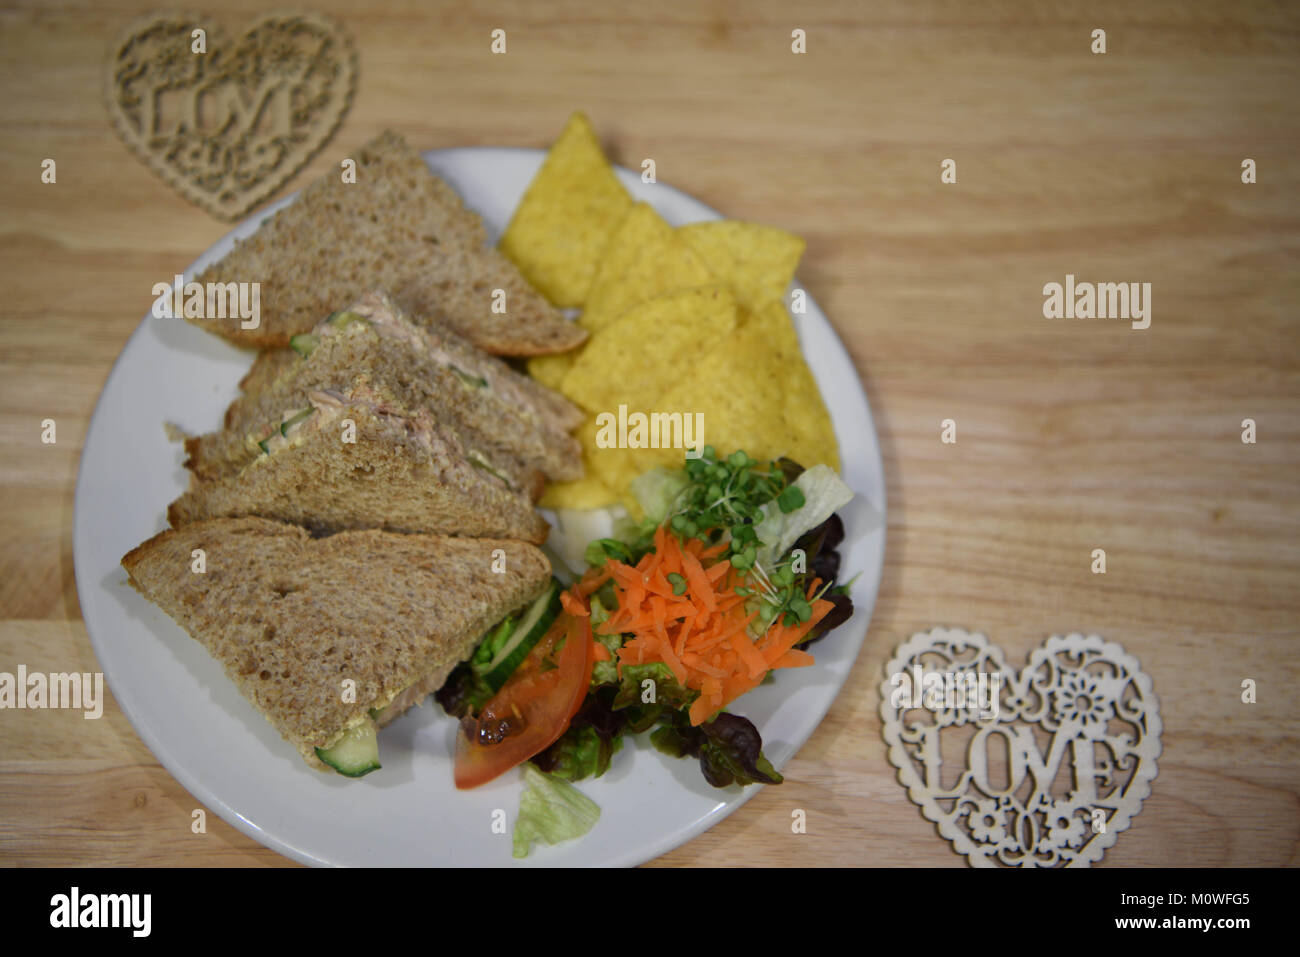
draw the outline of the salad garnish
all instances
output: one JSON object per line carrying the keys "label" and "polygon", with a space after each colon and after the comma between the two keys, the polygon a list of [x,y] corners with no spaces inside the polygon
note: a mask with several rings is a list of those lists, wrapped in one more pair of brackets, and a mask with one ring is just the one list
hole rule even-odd
{"label": "salad garnish", "polygon": [[[544,637],[503,684],[488,685],[482,658],[502,657],[491,649],[457,668],[436,697],[447,711],[463,719],[457,747],[457,784],[472,787],[526,761],[531,807],[574,805],[573,797],[554,785],[604,774],[628,733],[650,732],[650,743],[666,754],[697,759],[710,785],[780,784],[784,780],[762,753],[762,737],[751,721],[723,709],[779,671],[814,664],[808,647],[853,613],[847,587],[837,584],[843,526],[836,512],[853,496],[832,469],[820,465],[808,470],[785,458],[763,464],[739,450],[721,459],[708,447],[678,470],[654,469],[631,483],[643,516],[616,527],[616,536],[592,541],[586,549],[587,572],[559,595],[560,610]],[[516,849],[525,852],[534,832],[516,828]]]}
{"label": "salad garnish", "polygon": [[543,773],[531,764],[524,764],[525,789],[521,797],[520,808],[512,835],[512,855],[517,858],[527,857],[533,843],[539,841],[552,845],[583,836],[594,826],[600,815],[600,809],[596,804],[563,779]]}

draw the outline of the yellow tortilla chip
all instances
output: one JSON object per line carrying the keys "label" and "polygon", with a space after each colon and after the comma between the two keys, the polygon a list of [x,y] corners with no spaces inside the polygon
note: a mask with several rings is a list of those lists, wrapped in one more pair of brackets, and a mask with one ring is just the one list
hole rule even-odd
{"label": "yellow tortilla chip", "polygon": [[[664,410],[702,415],[702,441],[723,456],[740,448],[759,460],[782,455],[795,439],[784,432],[782,384],[786,360],[774,353],[752,326],[739,329],[724,342],[703,356],[680,383],[659,398],[657,405]],[[660,464],[670,465],[683,454],[680,450],[648,450],[645,468]]]}
{"label": "yellow tortilla chip", "polygon": [[672,228],[646,202],[637,202],[631,208],[611,238],[599,264],[585,303],[582,321],[585,327],[594,318],[600,327],[602,317],[618,316],[610,310],[619,308],[618,304],[610,304],[618,297],[624,276],[646,248],[666,248],[672,237]]}
{"label": "yellow tortilla chip", "polygon": [[[724,456],[740,448],[761,461],[787,456],[807,467],[821,462],[839,471],[840,461],[829,414],[802,355],[785,351],[795,334],[779,302],[740,327],[690,367],[689,373],[654,402],[655,411],[702,415],[702,441]],[[620,455],[597,458],[605,485],[626,500],[626,484],[634,477],[655,466],[680,467],[684,454],[682,449],[619,449]]]}
{"label": "yellow tortilla chip", "polygon": [[[636,411],[662,416],[700,416],[698,433],[691,419],[690,438],[713,446],[720,456],[741,449],[761,461],[786,456],[806,467],[821,463],[840,471],[841,463],[830,417],[815,380],[801,354],[790,318],[781,303],[772,303],[747,319],[692,362],[683,361],[671,387]],[[657,448],[618,447],[630,437],[631,428],[621,434],[605,420],[605,435],[593,415],[578,431],[587,477],[578,482],[549,486],[541,503],[547,507],[594,508],[622,500],[634,514],[638,512],[626,488],[632,479],[655,466],[681,467],[686,450],[671,446],[661,432]],[[653,425],[640,436],[648,440]]]}
{"label": "yellow tortilla chip", "polygon": [[824,463],[839,473],[841,464],[837,443],[829,413],[811,371],[804,361],[786,365],[787,373],[784,383],[783,420],[786,433],[795,437],[786,454],[805,468]]}
{"label": "yellow tortilla chip", "polygon": [[741,324],[747,327],[753,326],[756,334],[768,343],[769,347],[782,356],[803,362],[802,352],[794,326],[789,313],[782,302],[772,301],[765,306],[755,311],[742,307],[739,312]]}
{"label": "yellow tortilla chip", "polygon": [[558,509],[566,508],[583,509],[597,508],[619,502],[619,494],[611,488],[606,480],[612,463],[607,453],[612,450],[600,449],[596,442],[597,428],[594,416],[588,418],[579,428],[575,435],[582,447],[583,478],[570,482],[548,483],[539,502],[540,507]]}
{"label": "yellow tortilla chip", "polygon": [[781,301],[771,301],[752,315],[741,308],[740,313],[748,334],[767,344],[772,354],[777,357],[786,371],[781,380],[783,396],[783,420],[786,432],[797,436],[797,440],[786,454],[806,468],[821,463],[840,471],[838,449],[828,410],[802,352],[791,317]]}
{"label": "yellow tortilla chip", "polygon": [[737,320],[737,305],[728,287],[716,284],[673,293],[638,305],[593,336],[564,377],[559,390],[592,413],[615,412],[622,403],[632,411],[652,412],[657,398],[672,387],[684,375],[693,375],[694,360],[733,330]]}
{"label": "yellow tortilla chip", "polygon": [[529,375],[542,384],[552,389],[559,390],[562,382],[581,349],[563,353],[532,357],[527,360],[527,368]]}
{"label": "yellow tortilla chip", "polygon": [[524,277],[558,307],[578,307],[584,304],[601,257],[611,236],[633,203],[610,166],[585,115],[575,111],[533,179],[501,239],[500,250],[518,266]]}
{"label": "yellow tortilla chip", "polygon": [[587,308],[579,320],[590,332],[596,333],[636,306],[672,292],[705,285],[713,281],[713,276],[686,243],[670,229],[666,234],[653,225],[643,233],[640,251],[618,281],[602,291],[598,309]]}
{"label": "yellow tortilla chip", "polygon": [[677,232],[718,279],[731,284],[740,302],[755,310],[772,301],[782,300],[807,244],[801,238],[778,228],[736,221],[722,220],[690,224],[679,228]]}
{"label": "yellow tortilla chip", "polygon": [[548,484],[538,504],[541,508],[558,509],[588,509],[604,507],[619,502],[620,496],[609,489],[599,478],[592,476],[586,476],[574,481]]}

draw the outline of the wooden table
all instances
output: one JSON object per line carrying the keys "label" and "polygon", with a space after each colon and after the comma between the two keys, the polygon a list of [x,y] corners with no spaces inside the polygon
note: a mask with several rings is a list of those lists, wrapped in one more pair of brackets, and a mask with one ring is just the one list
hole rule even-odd
{"label": "wooden table", "polygon": [[[590,3],[357,4],[334,1],[319,7],[353,32],[361,56],[358,94],[334,141],[285,187],[294,190],[337,164],[337,154],[392,126],[419,148],[488,144],[543,147],[575,107],[587,110],[614,158],[632,167],[653,156],[659,177],[734,217],[779,224],[808,238],[800,279],[832,319],[859,368],[875,414],[889,487],[887,563],[866,646],[834,709],[786,770],[788,781],[656,864],[963,864],[907,799],[886,759],[877,713],[882,665],[902,639],[938,623],[981,630],[1002,644],[1014,666],[1048,634],[1092,630],[1122,643],[1154,678],[1165,724],[1159,779],[1142,813],[1105,858],[1108,865],[1279,865],[1300,861],[1300,643],[1300,268],[1300,10],[1270,3],[1183,4],[821,3],[792,15],[788,3],[679,2],[598,9]],[[0,11],[0,315],[0,670],[97,671],[73,584],[71,533],[74,483],[85,430],[109,368],[150,303],[150,286],[173,275],[229,228],[172,194],[112,133],[100,95],[100,71],[110,38],[148,5],[9,2]],[[281,865],[289,862],[210,815],[207,835],[190,834],[191,796],[162,768],[111,700],[99,722],[68,711],[0,712],[0,863]],[[1152,325],[1141,331],[1122,321],[1043,318],[1043,287],[1066,278],[1152,283]],[[508,55],[490,55],[489,32],[507,29]],[[44,157],[58,158],[57,185],[39,181]],[[1258,703],[1240,703],[1242,679],[1258,681]],[[791,809],[806,809],[807,834],[791,834]],[[807,54],[790,53],[792,29],[806,30]],[[44,418],[57,420],[57,444],[40,443]],[[1092,549],[1106,549],[1107,574],[1092,574]],[[956,420],[958,442],[941,443],[941,420]],[[1258,183],[1242,184],[1242,159],[1256,160]],[[1107,53],[1090,52],[1094,28],[1107,30]],[[940,183],[940,163],[956,160],[957,183]],[[237,25],[258,8],[236,2],[228,21]],[[1242,444],[1243,418],[1256,420],[1258,442]]]}

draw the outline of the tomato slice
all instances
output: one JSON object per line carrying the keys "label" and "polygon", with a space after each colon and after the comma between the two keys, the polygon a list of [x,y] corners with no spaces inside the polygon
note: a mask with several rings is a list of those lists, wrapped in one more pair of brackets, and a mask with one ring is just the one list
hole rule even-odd
{"label": "tomato slice", "polygon": [[[583,703],[590,683],[595,653],[589,618],[560,613],[555,622],[479,715],[463,718],[457,737],[454,778],[457,789],[472,789],[497,777],[548,747],[566,731],[570,722]],[[555,649],[562,639],[564,643],[557,656]]]}

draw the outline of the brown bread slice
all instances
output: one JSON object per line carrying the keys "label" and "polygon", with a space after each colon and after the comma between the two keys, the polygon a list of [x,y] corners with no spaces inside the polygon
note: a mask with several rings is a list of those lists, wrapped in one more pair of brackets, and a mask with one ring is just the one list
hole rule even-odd
{"label": "brown bread slice", "polygon": [[[370,708],[413,703],[416,695],[402,693],[414,684],[437,689],[456,663],[466,658],[488,629],[538,595],[550,576],[549,562],[537,548],[519,541],[394,534],[378,531],[347,532],[315,540],[303,528],[258,518],[216,519],[162,532],[121,559],[133,586],[175,620],[217,660],[244,695],[314,767],[325,768],[313,749],[330,747],[348,727],[364,721]],[[193,549],[204,549],[206,570],[202,575],[191,571]],[[356,681],[356,701],[343,702],[342,680]],[[504,573],[492,570],[495,549],[504,552]]]}
{"label": "brown bread slice", "polygon": [[[581,410],[557,394],[545,389],[446,329],[424,329],[410,322],[383,293],[368,294],[350,306],[344,316],[365,318],[340,326],[322,322],[313,332],[317,342],[309,355],[277,365],[279,376],[258,390],[245,391],[227,410],[222,431],[186,439],[187,467],[204,479],[235,472],[259,455],[255,441],[263,437],[268,423],[278,422],[284,412],[304,408],[311,390],[346,388],[360,376],[401,410],[426,409],[461,436],[464,445],[478,449],[498,467],[519,476],[533,469],[556,481],[569,481],[582,477],[581,446],[566,430],[582,420]],[[482,387],[467,385],[467,380],[482,381]]]}
{"label": "brown bread slice", "polygon": [[[420,323],[443,323],[484,350],[495,355],[527,357],[563,353],[580,346],[588,337],[588,331],[576,322],[564,319],[528,284],[511,261],[495,248],[444,250],[437,267],[391,285],[396,301]],[[494,313],[491,309],[492,296],[498,288],[505,293],[505,313]],[[542,308],[553,314],[545,322],[535,317]],[[522,310],[527,329],[520,328]]]}
{"label": "brown bread slice", "polygon": [[[421,156],[390,130],[356,151],[356,183],[343,183],[338,169],[304,189],[296,201],[270,218],[222,259],[196,277],[197,283],[260,282],[260,323],[256,329],[241,329],[239,321],[198,319],[190,320],[233,341],[263,349],[287,346],[292,335],[308,331],[341,303],[350,302],[372,288],[404,289],[421,314],[442,320],[485,350],[504,355],[537,355],[569,350],[585,339],[585,330],[564,318],[524,280],[512,263],[488,245],[481,217],[464,207],[456,192],[428,169]],[[507,311],[503,315],[491,312],[493,289],[505,290]]]}
{"label": "brown bread slice", "polygon": [[450,453],[472,458],[502,477],[512,491],[527,496],[530,502],[537,502],[545,488],[545,475],[530,462],[500,444],[496,436],[479,427],[465,428],[454,413],[445,408],[423,404],[418,394],[392,375],[391,370],[352,372],[344,367],[337,375],[285,382],[265,392],[239,400],[226,412],[230,425],[218,432],[183,438],[187,457],[184,463],[198,483],[238,478],[239,474],[265,455],[258,443],[276,434],[283,420],[312,407],[311,396],[323,394],[363,398],[390,420],[415,419],[434,422]]}
{"label": "brown bread slice", "polygon": [[[208,480],[193,474],[189,489],[167,509],[173,527],[222,516],[256,515],[297,523],[317,531],[374,528],[403,532],[421,532],[514,538],[541,544],[550,527],[532,508],[532,488],[513,488],[505,479],[472,462],[456,434],[442,427],[427,414],[408,416],[386,413],[372,392],[357,387],[344,394],[313,393],[311,399],[317,411],[271,454],[262,454],[239,472]],[[355,424],[355,442],[343,441],[348,420]]]}
{"label": "brown bread slice", "polygon": [[269,387],[286,371],[294,365],[299,357],[291,348],[262,350],[258,353],[251,367],[239,383],[239,389],[244,393],[257,393]]}

